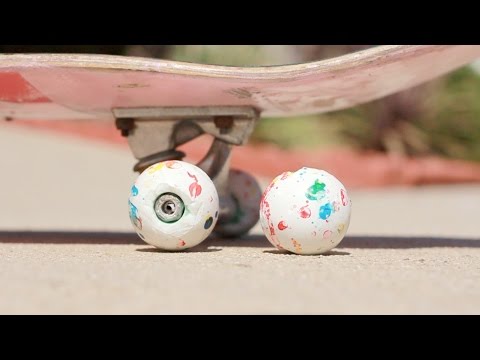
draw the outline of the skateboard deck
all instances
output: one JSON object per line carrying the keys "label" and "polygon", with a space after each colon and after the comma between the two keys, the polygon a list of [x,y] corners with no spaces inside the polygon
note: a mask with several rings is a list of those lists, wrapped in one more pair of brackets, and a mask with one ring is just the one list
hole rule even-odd
{"label": "skateboard deck", "polygon": [[121,108],[237,106],[247,106],[257,109],[262,116],[283,117],[327,112],[343,109],[374,100],[423,83],[469,63],[480,57],[480,46],[446,45],[386,45],[322,61],[292,65],[263,67],[235,67],[195,64],[153,59],[104,55],[47,54],[0,54],[0,118],[11,119],[73,120],[87,119],[114,120],[112,109]]}

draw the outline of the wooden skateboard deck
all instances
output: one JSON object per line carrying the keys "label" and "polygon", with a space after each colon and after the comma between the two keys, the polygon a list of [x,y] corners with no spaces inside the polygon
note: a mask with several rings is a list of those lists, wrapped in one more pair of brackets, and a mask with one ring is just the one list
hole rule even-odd
{"label": "wooden skateboard deck", "polygon": [[58,119],[65,120],[86,119],[113,120],[112,108],[155,107],[252,106],[261,112],[261,116],[288,116],[320,113],[343,109],[374,100],[428,81],[469,63],[480,57],[480,46],[448,45],[389,45],[381,46],[335,58],[321,61],[294,65],[246,68],[195,64],[153,59],[104,55],[45,54],[26,55],[22,54],[0,54],[0,117],[7,119]]}

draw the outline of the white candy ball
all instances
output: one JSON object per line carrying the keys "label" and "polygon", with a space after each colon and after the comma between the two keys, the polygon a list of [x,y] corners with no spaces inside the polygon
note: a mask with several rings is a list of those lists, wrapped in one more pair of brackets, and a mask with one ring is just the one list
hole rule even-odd
{"label": "white candy ball", "polygon": [[204,171],[194,165],[180,161],[164,161],[151,166],[140,174],[132,188],[129,200],[130,218],[137,233],[144,241],[156,247],[166,250],[183,250],[195,246],[208,237],[217,222],[219,210],[219,198],[215,187],[212,181]]}
{"label": "white candy ball", "polygon": [[283,249],[298,254],[319,254],[327,252],[339,244],[345,235],[349,226],[351,210],[351,201],[344,186],[337,178],[325,171],[305,167],[295,172],[286,172],[275,178],[265,191],[260,206],[260,220],[263,231],[270,242],[279,249]]}

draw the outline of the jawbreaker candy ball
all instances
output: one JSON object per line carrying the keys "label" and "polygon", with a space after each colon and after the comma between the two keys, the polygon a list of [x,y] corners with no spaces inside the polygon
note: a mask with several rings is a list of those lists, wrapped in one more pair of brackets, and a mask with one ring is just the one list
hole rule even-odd
{"label": "jawbreaker candy ball", "polygon": [[327,252],[337,246],[346,234],[350,222],[351,206],[351,201],[344,186],[337,178],[325,171],[312,168],[304,167],[295,172],[285,172],[274,179],[264,192],[260,206],[260,220],[263,232],[271,243],[278,249],[285,250],[298,254],[319,254]]}
{"label": "jawbreaker candy ball", "polygon": [[219,200],[217,191],[212,181],[204,171],[197,167],[186,162],[173,160],[162,162],[152,165],[139,175],[131,189],[129,200],[130,219],[137,234],[146,242],[161,249],[176,251],[183,250],[195,246],[207,238],[214,228],[218,218],[219,210]]}

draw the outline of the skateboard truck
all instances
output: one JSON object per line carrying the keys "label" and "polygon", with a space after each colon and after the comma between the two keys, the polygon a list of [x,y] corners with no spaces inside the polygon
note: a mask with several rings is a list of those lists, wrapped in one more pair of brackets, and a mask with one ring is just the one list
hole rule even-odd
{"label": "skateboard truck", "polygon": [[159,162],[169,160],[182,160],[186,154],[176,148],[204,134],[213,135],[213,141],[209,150],[202,160],[196,165],[208,174],[216,186],[220,201],[219,223],[227,221],[235,215],[235,204],[228,187],[230,167],[231,150],[233,145],[244,145],[253,131],[255,123],[259,116],[258,111],[251,107],[216,106],[212,107],[169,107],[147,108],[116,108],[112,110],[116,120],[116,126],[127,139],[133,154],[139,161],[134,165],[134,170],[140,173],[148,167]]}

